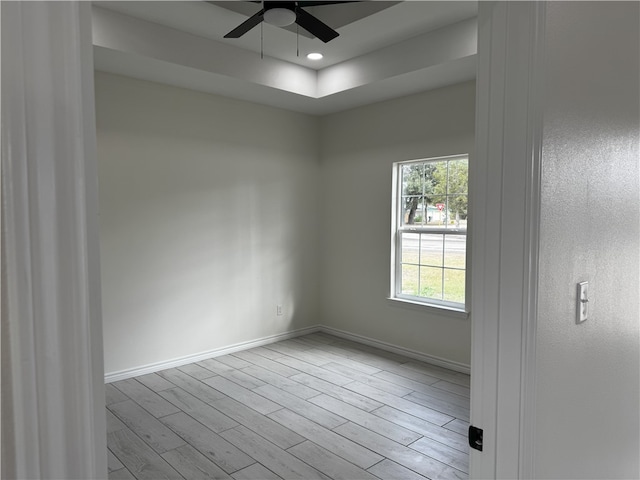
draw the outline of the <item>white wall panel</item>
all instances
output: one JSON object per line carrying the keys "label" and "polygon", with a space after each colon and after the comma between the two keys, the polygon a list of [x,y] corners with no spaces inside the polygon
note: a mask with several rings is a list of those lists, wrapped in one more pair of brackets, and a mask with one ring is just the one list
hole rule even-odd
{"label": "white wall panel", "polygon": [[[640,413],[640,327],[639,323],[640,261],[640,138],[639,58],[640,54],[639,4],[635,2],[548,2],[546,23],[546,74],[544,115],[539,296],[538,310],[536,428],[534,478],[638,478],[640,474]],[[575,324],[576,283],[589,281],[589,319],[581,324]]]}
{"label": "white wall panel", "polygon": [[[99,72],[96,77],[96,102],[99,158],[101,242],[103,271],[105,370],[108,374],[178,358],[318,324],[317,232],[319,227],[317,183],[319,171],[316,118],[264,106]],[[276,316],[277,304],[283,305],[283,316]]]}
{"label": "white wall panel", "polygon": [[365,336],[468,366],[470,362],[471,323],[469,319],[461,319],[404,306],[389,300],[390,266],[392,162],[463,153],[469,153],[473,163],[475,104],[475,81],[459,84],[322,117],[322,215],[323,221],[322,244],[322,322],[331,327]]}

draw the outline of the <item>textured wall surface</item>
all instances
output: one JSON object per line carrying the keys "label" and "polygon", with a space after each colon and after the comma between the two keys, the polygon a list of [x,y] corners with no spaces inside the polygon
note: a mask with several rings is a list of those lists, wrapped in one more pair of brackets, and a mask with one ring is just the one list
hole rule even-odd
{"label": "textured wall surface", "polygon": [[[539,330],[537,352],[536,446],[535,469],[536,478],[639,478],[640,339],[639,334],[640,251],[639,118],[639,4],[635,2],[549,2],[547,11],[546,88],[544,120],[539,297]],[[590,284],[589,302],[590,316],[584,324],[575,324],[576,283],[587,280]]]}

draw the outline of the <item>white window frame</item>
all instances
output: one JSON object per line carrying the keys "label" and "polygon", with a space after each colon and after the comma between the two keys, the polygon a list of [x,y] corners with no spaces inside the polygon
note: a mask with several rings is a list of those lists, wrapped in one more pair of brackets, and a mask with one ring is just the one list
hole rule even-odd
{"label": "white window frame", "polygon": [[[470,295],[469,288],[469,261],[468,228],[463,230],[437,228],[426,226],[415,225],[407,226],[402,224],[403,213],[402,190],[401,180],[402,182],[401,167],[407,165],[457,160],[462,159],[469,160],[469,154],[457,154],[453,155],[412,160],[393,162],[392,186],[392,220],[390,294],[389,299],[420,308],[434,308],[441,312],[456,314],[466,317],[468,313],[467,307]],[[402,238],[401,234],[406,232],[446,235],[463,235],[466,239],[466,243],[465,284],[465,300],[461,303],[426,297],[411,295],[402,293]]]}

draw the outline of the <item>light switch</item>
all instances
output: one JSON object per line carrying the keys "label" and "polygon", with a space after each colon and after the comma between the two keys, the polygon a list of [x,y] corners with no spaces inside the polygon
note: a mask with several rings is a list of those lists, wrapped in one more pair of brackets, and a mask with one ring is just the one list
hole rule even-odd
{"label": "light switch", "polygon": [[589,300],[588,295],[588,281],[578,283],[577,288],[576,315],[576,323],[581,323],[587,320],[588,316],[588,304]]}

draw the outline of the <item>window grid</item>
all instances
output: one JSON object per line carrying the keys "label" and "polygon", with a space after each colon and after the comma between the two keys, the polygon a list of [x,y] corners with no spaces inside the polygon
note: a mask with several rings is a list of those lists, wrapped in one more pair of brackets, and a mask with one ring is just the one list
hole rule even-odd
{"label": "window grid", "polygon": [[[447,237],[454,235],[463,236],[465,235],[450,233],[436,233],[443,237],[442,245],[440,254],[441,264],[437,265],[423,262],[422,257],[422,244],[425,233],[417,233],[419,245],[417,262],[403,261],[402,256],[403,249],[399,248],[400,256],[400,271],[403,272],[404,265],[416,267],[418,272],[417,281],[417,289],[418,294],[411,296],[425,297],[419,293],[423,291],[422,278],[423,280],[422,272],[423,268],[436,269],[440,271],[440,294],[438,297],[432,296],[427,297],[445,301],[447,300],[444,298],[447,288],[445,288],[446,272],[449,271],[466,272],[466,268],[446,266],[446,246]],[[395,289],[403,295],[412,295],[402,291],[402,283]],[[400,236],[400,245],[404,244],[402,236],[404,232],[399,232]],[[400,276],[400,280],[404,277]]]}
{"label": "window grid", "polygon": [[[395,279],[395,297],[404,298],[421,302],[464,309],[465,299],[466,245],[466,228],[460,228],[460,213],[452,204],[459,196],[465,206],[464,217],[466,221],[466,198],[468,194],[466,184],[468,157],[465,155],[395,164],[397,182],[394,196],[396,204],[395,247],[395,265],[393,275]],[[437,195],[426,190],[429,185],[427,165],[437,167],[439,163],[444,165],[444,190]],[[417,192],[407,192],[409,167],[419,165],[420,188]],[[440,209],[440,222],[438,226],[428,225],[432,218],[428,216],[429,208],[434,206],[433,198],[443,199],[444,207]],[[460,176],[460,171],[464,170],[465,182],[457,185],[452,190],[452,161],[464,161],[464,169],[458,168],[456,175]],[[417,197],[422,215],[419,222],[412,223],[416,220],[415,205],[413,212],[407,213],[411,200]],[[450,242],[455,238],[464,242],[457,253]],[[439,244],[434,248],[429,247],[429,238],[432,242],[435,237],[440,237]],[[456,212],[455,225],[450,217],[452,211]]]}

